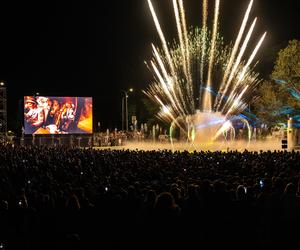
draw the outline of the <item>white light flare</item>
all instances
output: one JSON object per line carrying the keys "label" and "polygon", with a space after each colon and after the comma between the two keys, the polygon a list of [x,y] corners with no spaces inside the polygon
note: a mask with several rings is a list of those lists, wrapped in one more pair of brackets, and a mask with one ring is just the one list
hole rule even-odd
{"label": "white light flare", "polygon": [[171,57],[170,52],[168,48],[167,43],[165,39],[164,35],[159,22],[156,14],[152,3],[151,0],[148,0],[148,4],[154,21],[156,28],[162,43],[164,51],[166,55],[168,63],[170,67],[172,74],[176,75],[175,74],[174,66]]}
{"label": "white light flare", "polygon": [[[212,80],[212,71],[214,60],[215,53],[216,41],[218,29],[219,10],[220,6],[220,0],[216,0],[215,3],[215,7],[214,22],[213,29],[212,42],[210,53],[210,58],[208,71],[207,82],[206,88],[211,88]],[[211,112],[212,104],[212,100],[211,93],[207,91],[204,92],[203,109],[209,112]]]}
{"label": "white light flare", "polygon": [[218,103],[217,110],[219,110],[222,100],[226,94],[234,77],[239,66],[240,66],[241,60],[248,45],[250,39],[252,35],[254,28],[256,24],[257,18],[255,18],[249,30],[241,48],[238,56],[234,65],[232,69],[228,80],[225,86],[225,89],[221,90],[222,95]]}

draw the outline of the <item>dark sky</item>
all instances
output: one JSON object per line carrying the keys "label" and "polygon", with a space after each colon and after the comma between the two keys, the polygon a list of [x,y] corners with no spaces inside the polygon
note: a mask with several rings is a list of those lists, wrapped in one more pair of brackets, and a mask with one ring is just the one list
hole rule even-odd
{"label": "dark sky", "polygon": [[[146,88],[151,77],[144,64],[144,60],[149,60],[151,55],[150,42],[159,42],[146,0],[129,0],[85,1],[54,1],[1,1],[0,6],[0,62],[0,79],[8,84],[9,128],[14,129],[14,124],[20,114],[19,100],[25,95],[31,95],[37,92],[43,95],[92,96],[94,101],[95,122],[100,121],[103,127],[120,127],[121,113],[121,90],[131,87],[135,88],[135,95],[132,99],[141,97],[141,90]],[[268,36],[258,56],[261,62],[259,69],[263,74],[269,73],[273,66],[274,56],[279,49],[286,46],[289,39],[300,39],[300,2],[296,0],[255,0],[252,17],[259,16],[258,27],[255,34],[257,38],[264,30],[268,30]],[[221,32],[227,41],[234,40],[241,22],[243,14],[248,4],[249,0],[221,0]],[[169,39],[173,39],[175,35],[174,15],[171,6],[171,0],[153,0],[163,27]],[[189,25],[199,25],[201,20],[201,0],[186,0],[185,4]]]}

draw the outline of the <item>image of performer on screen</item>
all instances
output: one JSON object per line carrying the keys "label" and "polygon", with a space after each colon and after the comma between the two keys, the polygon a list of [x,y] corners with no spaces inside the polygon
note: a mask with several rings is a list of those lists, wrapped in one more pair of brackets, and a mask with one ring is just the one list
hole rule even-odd
{"label": "image of performer on screen", "polygon": [[81,109],[80,116],[78,124],[78,128],[81,132],[86,133],[92,133],[93,125],[93,116],[92,107],[93,109],[92,102],[92,98],[84,98],[83,104]]}
{"label": "image of performer on screen", "polygon": [[46,111],[47,114],[44,125],[47,130],[48,130],[50,134],[58,134],[60,133],[59,129],[60,119],[60,104],[58,100],[56,99],[52,99],[48,98],[48,103]]}
{"label": "image of performer on screen", "polygon": [[61,130],[66,132],[68,131],[70,126],[71,126],[75,119],[76,111],[75,106],[72,101],[67,101],[63,106],[61,110]]}
{"label": "image of performer on screen", "polygon": [[42,126],[45,118],[43,109],[39,107],[38,108],[37,102],[34,97],[28,96],[24,98],[24,113],[25,127],[26,133],[33,133],[39,128]]}
{"label": "image of performer on screen", "polygon": [[38,108],[42,109],[44,113],[44,122],[43,124],[44,126],[47,120],[51,104],[51,100],[47,97],[42,96],[38,96],[37,98],[36,96],[36,100]]}
{"label": "image of performer on screen", "polygon": [[54,124],[55,125],[57,125],[57,121],[59,118],[60,105],[57,99],[53,99],[52,101],[49,97],[48,101],[48,105],[47,110],[48,110],[45,123],[46,126]]}

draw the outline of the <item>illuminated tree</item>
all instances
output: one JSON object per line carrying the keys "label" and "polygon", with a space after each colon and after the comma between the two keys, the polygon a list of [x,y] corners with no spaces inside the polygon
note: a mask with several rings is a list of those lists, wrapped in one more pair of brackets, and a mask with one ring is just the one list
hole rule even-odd
{"label": "illuminated tree", "polygon": [[281,86],[271,81],[264,81],[258,89],[258,93],[259,97],[252,107],[254,107],[254,111],[259,119],[260,122],[268,125],[268,127],[274,127],[277,123],[281,122],[285,122],[286,118],[286,114],[282,111],[283,103],[283,98],[277,93],[281,92]]}
{"label": "illuminated tree", "polygon": [[272,73],[272,78],[275,79],[279,79],[283,80],[287,82],[293,82],[298,85],[295,86],[300,86],[300,41],[296,40],[291,40],[286,48],[279,51],[278,55],[273,72]]}
{"label": "illuminated tree", "polygon": [[293,117],[297,116],[300,112],[300,41],[293,40],[289,42],[287,47],[279,51],[271,77],[271,80],[264,82],[258,89],[259,98],[254,105],[255,112],[260,120],[271,127],[276,125],[277,123],[281,122],[285,123],[288,116]]}

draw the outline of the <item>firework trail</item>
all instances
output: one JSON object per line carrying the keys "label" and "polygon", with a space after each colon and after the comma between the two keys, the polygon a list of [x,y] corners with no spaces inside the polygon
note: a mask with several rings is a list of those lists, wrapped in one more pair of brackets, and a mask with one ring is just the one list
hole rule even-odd
{"label": "firework trail", "polygon": [[[213,28],[212,43],[211,41],[210,55],[208,71],[207,82],[206,89],[208,90],[211,88],[212,84],[212,72],[214,60],[215,55],[216,43],[218,28],[219,9],[220,5],[220,0],[216,0],[215,7],[214,23]],[[205,91],[204,93],[203,104],[203,109],[206,111],[211,112],[212,102],[211,97],[212,99],[211,94],[209,91]]]}
{"label": "firework trail", "polygon": [[[221,93],[225,93],[227,90],[227,88],[226,87],[224,91],[224,85],[227,80],[229,74],[233,64],[241,41],[247,24],[250,12],[252,8],[253,2],[253,0],[251,0],[248,7],[246,12],[239,32],[232,51],[228,64],[224,73],[224,76],[222,82],[220,86],[219,92]],[[225,94],[222,94],[222,97],[217,99],[215,105],[218,105],[217,110],[221,104],[220,105],[219,100],[223,98]],[[237,65],[239,64],[240,60],[239,59],[235,60],[238,62]],[[232,70],[231,73],[233,72],[234,73],[236,69],[234,70]],[[250,33],[250,37],[249,38],[251,37],[251,33],[249,32],[248,34]],[[227,81],[230,82],[231,82],[231,80]],[[254,26],[252,29],[253,30]]]}
{"label": "firework trail", "polygon": [[201,97],[202,96],[204,79],[203,77],[204,73],[203,71],[204,69],[204,59],[206,48],[206,41],[207,23],[208,7],[207,0],[203,0],[202,13],[202,31],[203,33],[201,41],[202,47],[201,52],[200,71],[200,90],[199,97]]}

